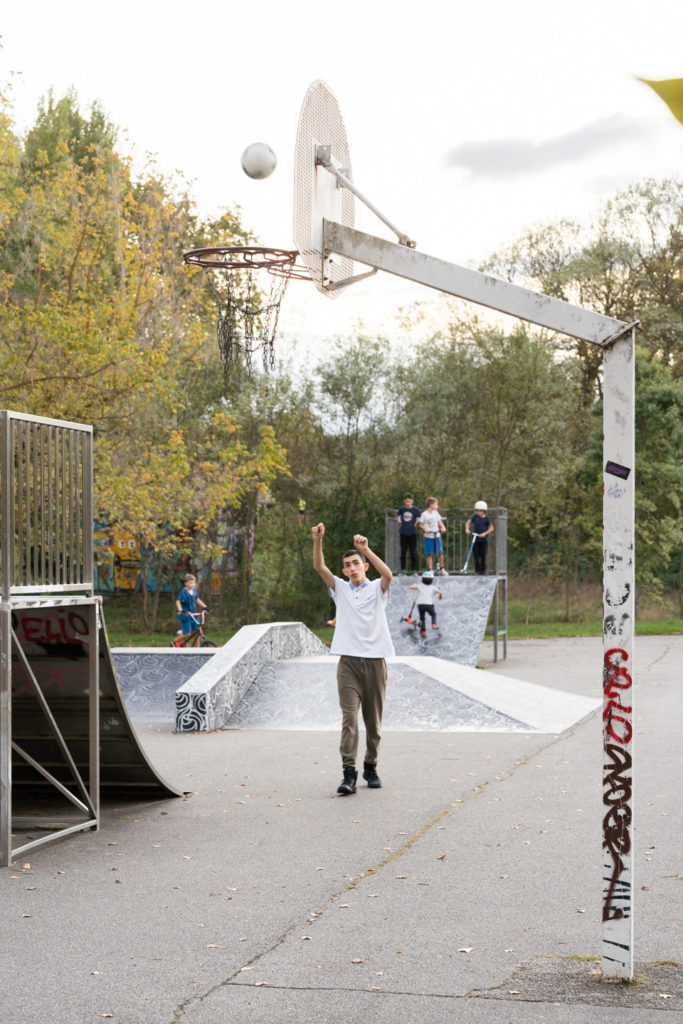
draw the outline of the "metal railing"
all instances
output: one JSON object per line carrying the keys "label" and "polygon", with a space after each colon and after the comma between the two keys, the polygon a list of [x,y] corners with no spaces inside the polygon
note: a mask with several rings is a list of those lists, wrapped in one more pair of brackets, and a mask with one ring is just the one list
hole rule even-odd
{"label": "metal railing", "polygon": [[3,602],[16,595],[38,593],[93,592],[93,558],[92,535],[93,509],[93,435],[91,426],[0,410],[0,442],[2,449],[0,487],[1,548],[0,569]]}

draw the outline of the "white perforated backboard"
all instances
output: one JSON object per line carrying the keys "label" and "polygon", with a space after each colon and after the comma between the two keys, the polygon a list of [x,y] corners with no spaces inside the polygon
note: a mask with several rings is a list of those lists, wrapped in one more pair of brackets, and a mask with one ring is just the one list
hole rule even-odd
{"label": "white perforated backboard", "polygon": [[348,189],[338,187],[337,179],[325,168],[316,164],[316,150],[318,146],[329,146],[332,162],[352,181],[351,164],[345,127],[337,99],[324,81],[316,80],[309,88],[304,99],[299,119],[295,151],[294,184],[294,242],[300,254],[300,260],[308,269],[317,289],[333,298],[342,291],[328,291],[328,284],[344,280],[353,274],[353,262],[345,256],[333,255],[324,261],[322,231],[323,218],[352,228],[354,223],[354,196]]}

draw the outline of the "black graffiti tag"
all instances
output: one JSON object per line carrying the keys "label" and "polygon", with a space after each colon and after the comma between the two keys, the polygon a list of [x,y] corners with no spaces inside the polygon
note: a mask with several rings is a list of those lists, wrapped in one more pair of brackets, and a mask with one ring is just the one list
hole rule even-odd
{"label": "black graffiti tag", "polygon": [[[603,921],[623,919],[629,913],[631,895],[629,882],[620,878],[624,867],[623,858],[629,854],[631,849],[630,834],[632,815],[630,804],[632,793],[631,771],[632,759],[629,751],[615,744],[605,744],[606,761],[605,767],[603,804],[608,808],[603,820],[603,846],[611,860],[611,875],[605,880],[609,883],[603,904]],[[617,899],[626,906],[614,906]]]}

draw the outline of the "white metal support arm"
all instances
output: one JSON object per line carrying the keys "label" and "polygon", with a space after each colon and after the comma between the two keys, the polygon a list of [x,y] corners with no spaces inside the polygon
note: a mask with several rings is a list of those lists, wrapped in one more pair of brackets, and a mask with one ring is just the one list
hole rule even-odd
{"label": "white metal support arm", "polygon": [[400,245],[324,219],[323,224],[323,254],[335,253],[367,265],[561,333],[598,345],[610,344],[633,326],[621,321],[524,288],[509,282],[429,256],[405,245]]}

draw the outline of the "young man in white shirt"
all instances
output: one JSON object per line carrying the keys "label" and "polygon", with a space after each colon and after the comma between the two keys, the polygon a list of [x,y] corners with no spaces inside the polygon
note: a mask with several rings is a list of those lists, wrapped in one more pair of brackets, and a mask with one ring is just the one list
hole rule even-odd
{"label": "young man in white shirt", "polygon": [[[314,568],[328,588],[336,607],[336,624],[330,651],[338,656],[337,681],[342,720],[340,750],[344,777],[336,792],[341,795],[355,794],[358,773],[355,767],[359,742],[357,710],[361,709],[366,731],[366,749],[363,774],[369,788],[381,788],[381,781],[376,771],[381,737],[381,725],[387,678],[385,658],[395,654],[386,617],[386,606],[389,587],[393,578],[391,570],[369,547],[367,537],[354,535],[354,548],[342,556],[342,571],[348,582],[334,575],[325,563],[323,552],[324,523],[312,527]],[[366,573],[370,563],[379,572],[379,579],[368,581]]]}

